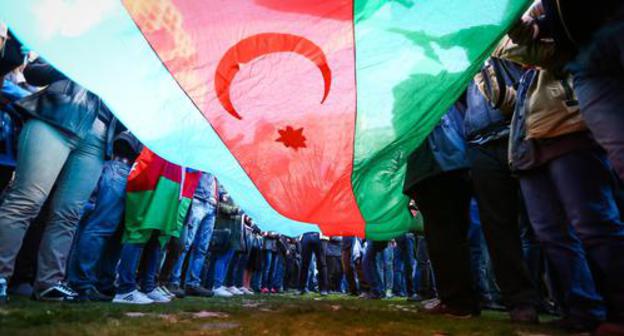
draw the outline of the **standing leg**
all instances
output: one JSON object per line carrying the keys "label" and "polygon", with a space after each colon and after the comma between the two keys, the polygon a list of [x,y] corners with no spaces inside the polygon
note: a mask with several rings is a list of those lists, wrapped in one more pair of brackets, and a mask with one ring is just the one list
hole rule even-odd
{"label": "standing leg", "polygon": [[22,241],[28,227],[39,213],[64,165],[72,147],[64,135],[53,127],[39,120],[31,119],[25,125],[19,137],[18,158],[15,174],[15,178],[4,197],[0,210],[0,278],[10,279],[14,269],[15,259],[22,245]]}
{"label": "standing leg", "polygon": [[[473,185],[478,203],[479,216],[497,282],[502,292],[503,300],[510,309],[529,307],[534,310],[537,305],[537,293],[531,276],[524,260],[519,223],[519,202],[518,197],[519,185],[517,180],[512,176],[507,164],[507,141],[501,141],[488,147],[476,146],[471,148],[472,173]],[[486,283],[485,288],[489,287]]]}
{"label": "standing leg", "polygon": [[308,234],[304,234],[301,242],[302,248],[302,262],[300,271],[299,284],[300,288],[299,289],[301,293],[305,292],[307,288],[308,278],[308,272],[311,260],[312,254],[312,249],[310,245],[309,236]]}
{"label": "standing leg", "polygon": [[624,323],[624,257],[624,223],[620,220],[621,216],[615,200],[615,192],[610,173],[611,169],[604,153],[599,150],[581,150],[561,157],[551,163],[551,177],[559,192],[559,197],[564,206],[567,217],[576,231],[586,251],[586,256],[593,274],[597,288],[602,295],[606,303],[609,320],[620,323]]}
{"label": "standing leg", "polygon": [[188,267],[187,271],[185,284],[189,287],[199,287],[201,283],[201,273],[205,263],[208,253],[208,251],[214,228],[216,216],[216,208],[209,204],[208,207],[203,218],[200,222],[197,232],[193,240],[191,253],[189,257]]}
{"label": "standing leg", "polygon": [[537,238],[543,247],[547,257],[550,261],[558,278],[564,294],[564,302],[567,308],[565,313],[568,317],[581,323],[594,324],[605,319],[605,308],[601,297],[597,291],[587,262],[582,244],[567,222],[565,211],[559,199],[559,193],[551,178],[548,167],[543,167],[524,173],[520,177],[520,181],[529,216]]}
{"label": "standing leg", "polygon": [[444,174],[425,180],[417,185],[412,195],[423,215],[426,241],[435,275],[436,286],[442,303],[462,314],[476,312],[479,308],[478,302],[471,277],[469,253],[467,234],[469,222],[470,187],[466,172],[453,172]]}
{"label": "standing leg", "polygon": [[97,119],[90,133],[70,155],[56,183],[55,190],[50,203],[50,213],[39,250],[37,277],[35,283],[35,288],[40,290],[48,288],[64,280],[66,268],[66,262],[73,240],[75,231],[82,215],[83,210],[101,175],[104,159],[106,126]]}
{"label": "standing leg", "polygon": [[326,242],[320,240],[318,234],[313,246],[317,267],[319,279],[318,281],[319,291],[322,295],[327,293],[329,284],[328,277],[327,265],[326,252]]}
{"label": "standing leg", "polygon": [[[97,287],[98,283],[107,283],[104,287],[108,290],[112,289],[113,280],[109,274],[114,273],[114,267],[117,263],[120,245],[118,241],[113,243],[120,226],[124,210],[126,181],[130,168],[127,164],[119,161],[109,161],[105,165],[98,185],[95,208],[83,221],[84,225],[80,235],[76,237],[73,255],[68,273],[68,278],[72,287],[82,293]],[[102,276],[107,277],[107,281],[99,282]],[[105,263],[107,267],[102,267]],[[102,270],[107,274],[102,274]]]}

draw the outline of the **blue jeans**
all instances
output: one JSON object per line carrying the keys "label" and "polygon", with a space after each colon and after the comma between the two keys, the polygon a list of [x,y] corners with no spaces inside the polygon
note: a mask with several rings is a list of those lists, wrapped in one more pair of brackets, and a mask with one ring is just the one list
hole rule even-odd
{"label": "blue jeans", "polygon": [[283,255],[280,253],[275,253],[273,262],[274,266],[272,279],[270,288],[274,289],[279,291],[283,289],[283,284],[285,272],[285,261]]}
{"label": "blue jeans", "polygon": [[243,278],[248,258],[247,252],[237,251],[232,258],[229,264],[226,277],[225,286],[230,287],[236,287],[238,288],[243,287]]}
{"label": "blue jeans", "polygon": [[125,243],[122,245],[120,261],[118,267],[118,279],[117,294],[125,294],[134,291],[137,287],[137,270],[143,253],[147,254],[144,259],[146,263],[140,276],[140,287],[144,293],[151,292],[156,286],[156,278],[162,257],[162,249],[158,240],[158,235],[154,234],[146,244],[141,244]]}
{"label": "blue jeans", "polygon": [[201,274],[214,228],[216,213],[216,208],[207,202],[193,199],[185,231],[185,241],[184,248],[173,269],[169,282],[171,284],[180,285],[182,269],[187,255],[190,249],[191,253],[189,259],[185,282],[186,286],[191,287],[198,287],[201,283]]}
{"label": "blue jeans", "polygon": [[209,267],[207,272],[206,287],[216,289],[220,287],[225,285],[225,281],[227,273],[228,266],[231,260],[234,255],[235,251],[231,249],[229,249],[223,252],[216,252],[211,254]]}
{"label": "blue jeans", "polygon": [[597,288],[601,291],[611,318],[620,320],[624,319],[624,236],[624,225],[620,220],[620,214],[614,198],[611,170],[604,153],[597,149],[587,149],[572,152],[561,156],[540,167],[522,174],[520,180],[529,215],[537,238],[541,243],[548,259],[560,281],[564,295],[564,302],[571,317],[586,320],[601,320],[605,318],[605,306]]}
{"label": "blue jeans", "polygon": [[387,246],[387,242],[381,242],[367,241],[365,249],[362,264],[364,275],[366,278],[366,280],[370,286],[372,294],[381,296],[384,292],[383,281],[381,277],[380,278],[380,273],[377,267],[377,255],[381,253],[385,248]]}
{"label": "blue jeans", "polygon": [[377,255],[377,270],[379,274],[380,278],[382,282],[381,287],[384,291],[391,290],[393,286],[394,277],[393,264],[393,252],[391,248],[385,247],[382,252]]}
{"label": "blue jeans", "polygon": [[115,277],[115,268],[119,259],[119,254],[121,248],[119,230],[125,206],[125,191],[130,167],[124,162],[113,160],[105,163],[101,177],[95,194],[96,198],[95,208],[83,219],[79,235],[76,240],[68,270],[68,279],[73,288],[77,290],[84,290],[94,287],[104,291],[112,290]]}
{"label": "blue jeans", "polygon": [[[97,119],[90,133],[81,141],[40,120],[30,119],[25,125],[19,137],[18,158],[14,180],[5,194],[0,210],[0,277],[8,278],[13,274],[15,259],[21,247],[26,230],[39,213],[49,196],[50,211],[45,220],[46,225],[38,254],[37,274],[35,284],[36,289],[45,289],[65,279],[66,262],[83,209],[98,181],[104,162],[106,126]],[[55,186],[54,194],[50,195],[53,186]]]}
{"label": "blue jeans", "polygon": [[394,282],[395,294],[402,296],[412,296],[415,292],[414,280],[415,260],[415,237],[409,233],[400,237],[396,238],[397,245],[394,251],[394,265],[395,275]]}
{"label": "blue jeans", "polygon": [[308,281],[312,279],[308,276],[308,272],[311,262],[313,256],[315,256],[317,269],[319,274],[318,285],[320,291],[324,291],[328,290],[328,281],[326,257],[326,242],[321,241],[318,233],[305,233],[302,237],[301,243],[302,249],[302,271],[300,275],[300,282],[301,290],[304,290]]}
{"label": "blue jeans", "polygon": [[263,265],[262,284],[262,288],[266,288],[270,289],[271,287],[272,276],[274,272],[275,252],[268,250],[263,250]]}

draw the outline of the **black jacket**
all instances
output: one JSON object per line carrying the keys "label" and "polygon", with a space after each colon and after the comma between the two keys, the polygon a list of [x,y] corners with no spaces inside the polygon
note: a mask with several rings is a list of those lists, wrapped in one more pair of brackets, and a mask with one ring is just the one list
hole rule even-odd
{"label": "black jacket", "polygon": [[9,31],[7,40],[3,49],[0,49],[0,78],[4,76],[23,64],[26,55],[24,53],[22,49],[22,44],[14,37],[10,31]]}
{"label": "black jacket", "polygon": [[122,130],[117,120],[99,97],[69,79],[65,75],[43,60],[39,58],[25,67],[24,76],[29,84],[37,86],[47,86],[46,88],[15,103],[16,109],[26,116],[42,120],[81,140],[85,138],[90,131],[97,117],[107,125],[106,148],[106,158],[112,157],[113,143],[116,134]]}
{"label": "black jacket", "polygon": [[537,21],[540,28],[541,35],[554,38],[559,48],[563,48],[570,51],[574,51],[591,41],[592,35],[602,26],[606,23],[612,20],[622,20],[624,17],[624,2],[621,0],[602,0],[590,2],[583,0],[542,0],[545,13],[544,17]]}

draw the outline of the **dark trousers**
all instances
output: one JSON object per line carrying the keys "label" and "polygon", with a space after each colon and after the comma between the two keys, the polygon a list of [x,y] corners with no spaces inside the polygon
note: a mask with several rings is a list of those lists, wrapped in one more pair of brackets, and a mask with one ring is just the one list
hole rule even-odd
{"label": "dark trousers", "polygon": [[578,98],[584,121],[600,145],[607,150],[609,157],[620,178],[624,179],[624,118],[623,108],[624,104],[624,50],[622,46],[624,42],[624,22],[615,20],[612,24],[606,25],[594,35],[591,42],[582,49],[572,69],[574,74],[574,90]]}
{"label": "dark trousers", "polygon": [[341,285],[343,277],[343,270],[342,266],[341,257],[337,256],[327,256],[326,259],[327,259],[329,287],[329,290],[337,292],[341,290]]}
{"label": "dark trousers", "polygon": [[298,281],[299,281],[300,264],[300,260],[295,256],[291,255],[286,258],[286,268],[285,281],[284,279],[285,285],[285,289],[298,289],[299,287]]}
{"label": "dark trousers", "polygon": [[435,275],[436,285],[440,300],[444,303],[456,309],[476,311],[479,306],[473,283],[470,262],[470,253],[467,236],[470,223],[469,212],[471,193],[471,186],[467,171],[463,170],[443,173],[427,179],[416,184],[410,191],[410,195],[415,201],[423,216],[425,237]]}
{"label": "dark trousers", "polygon": [[342,256],[342,263],[343,269],[347,283],[348,288],[347,289],[349,293],[357,296],[358,292],[355,269],[352,259],[353,245],[356,239],[355,237],[343,237]]}
{"label": "dark trousers", "polygon": [[158,281],[163,284],[169,283],[170,278],[173,270],[184,249],[184,237],[178,238],[172,237],[166,245],[166,257],[161,270],[159,274]]}
{"label": "dark trousers", "polygon": [[385,295],[384,281],[377,266],[377,255],[383,255],[385,249],[388,245],[388,241],[368,241],[366,244],[362,265],[364,272],[365,279],[370,286],[370,293],[377,296],[381,296]]}
{"label": "dark trousers", "polygon": [[517,306],[536,306],[538,301],[535,286],[524,259],[521,238],[519,219],[525,217],[518,214],[525,209],[521,202],[519,182],[510,172],[507,156],[508,150],[508,141],[500,140],[492,143],[480,146],[471,146],[468,153],[471,161],[473,186],[478,205],[482,228],[486,240],[496,279],[501,291],[503,300],[510,309]]}
{"label": "dark trousers", "polygon": [[577,150],[558,157],[539,167],[521,174],[520,180],[529,215],[537,238],[541,243],[554,272],[560,281],[568,314],[573,318],[587,320],[600,320],[604,318],[604,307],[601,295],[606,303],[609,316],[613,320],[624,321],[624,247],[624,224],[620,219],[620,213],[615,201],[612,171],[604,153],[597,148]]}
{"label": "dark trousers", "polygon": [[243,279],[244,273],[248,259],[248,255],[249,255],[247,251],[237,251],[232,258],[228,266],[227,271],[225,283],[225,287],[233,287],[233,286],[238,288],[243,287]]}
{"label": "dark trousers", "polygon": [[422,236],[416,236],[416,252],[415,256],[416,262],[415,279],[417,279],[416,292],[421,297],[428,299],[437,297],[437,291],[435,287],[435,280],[425,238]]}
{"label": "dark trousers", "polygon": [[302,238],[302,267],[300,273],[299,286],[300,284],[300,290],[305,290],[308,279],[308,271],[313,253],[315,256],[319,279],[319,290],[324,291],[328,291],[328,278],[327,273],[326,252],[322,242],[318,233],[305,233]]}
{"label": "dark trousers", "polygon": [[262,283],[262,287],[268,289],[272,289],[272,284],[273,276],[275,272],[275,265],[276,257],[275,259],[277,253],[271,250],[264,250],[263,252],[264,260],[263,264]]}
{"label": "dark trousers", "polygon": [[[407,296],[409,297],[415,294],[414,287],[414,273],[415,251],[415,240],[412,234],[405,234],[395,239],[397,245],[395,258],[399,260],[400,265],[396,265],[403,270],[401,273],[402,279],[395,279],[395,282],[404,283]],[[400,293],[404,288],[400,288]]]}

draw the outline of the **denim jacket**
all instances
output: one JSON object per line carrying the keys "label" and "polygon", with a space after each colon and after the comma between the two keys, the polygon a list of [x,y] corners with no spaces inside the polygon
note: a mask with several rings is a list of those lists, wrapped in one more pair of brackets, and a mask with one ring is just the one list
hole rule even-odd
{"label": "denim jacket", "polygon": [[[467,143],[482,145],[508,136],[515,97],[516,86],[524,70],[517,64],[495,58],[491,58],[481,71],[469,85],[467,91],[467,108],[464,123],[464,127]],[[495,95],[498,101],[492,101]]]}
{"label": "denim jacket", "polygon": [[463,133],[463,116],[459,104],[455,104],[441,120],[421,146],[414,151],[408,158],[407,165],[407,171],[404,186],[404,191],[407,192],[415,185],[425,179],[439,174],[445,172],[469,168],[469,163],[466,154],[466,144]]}

